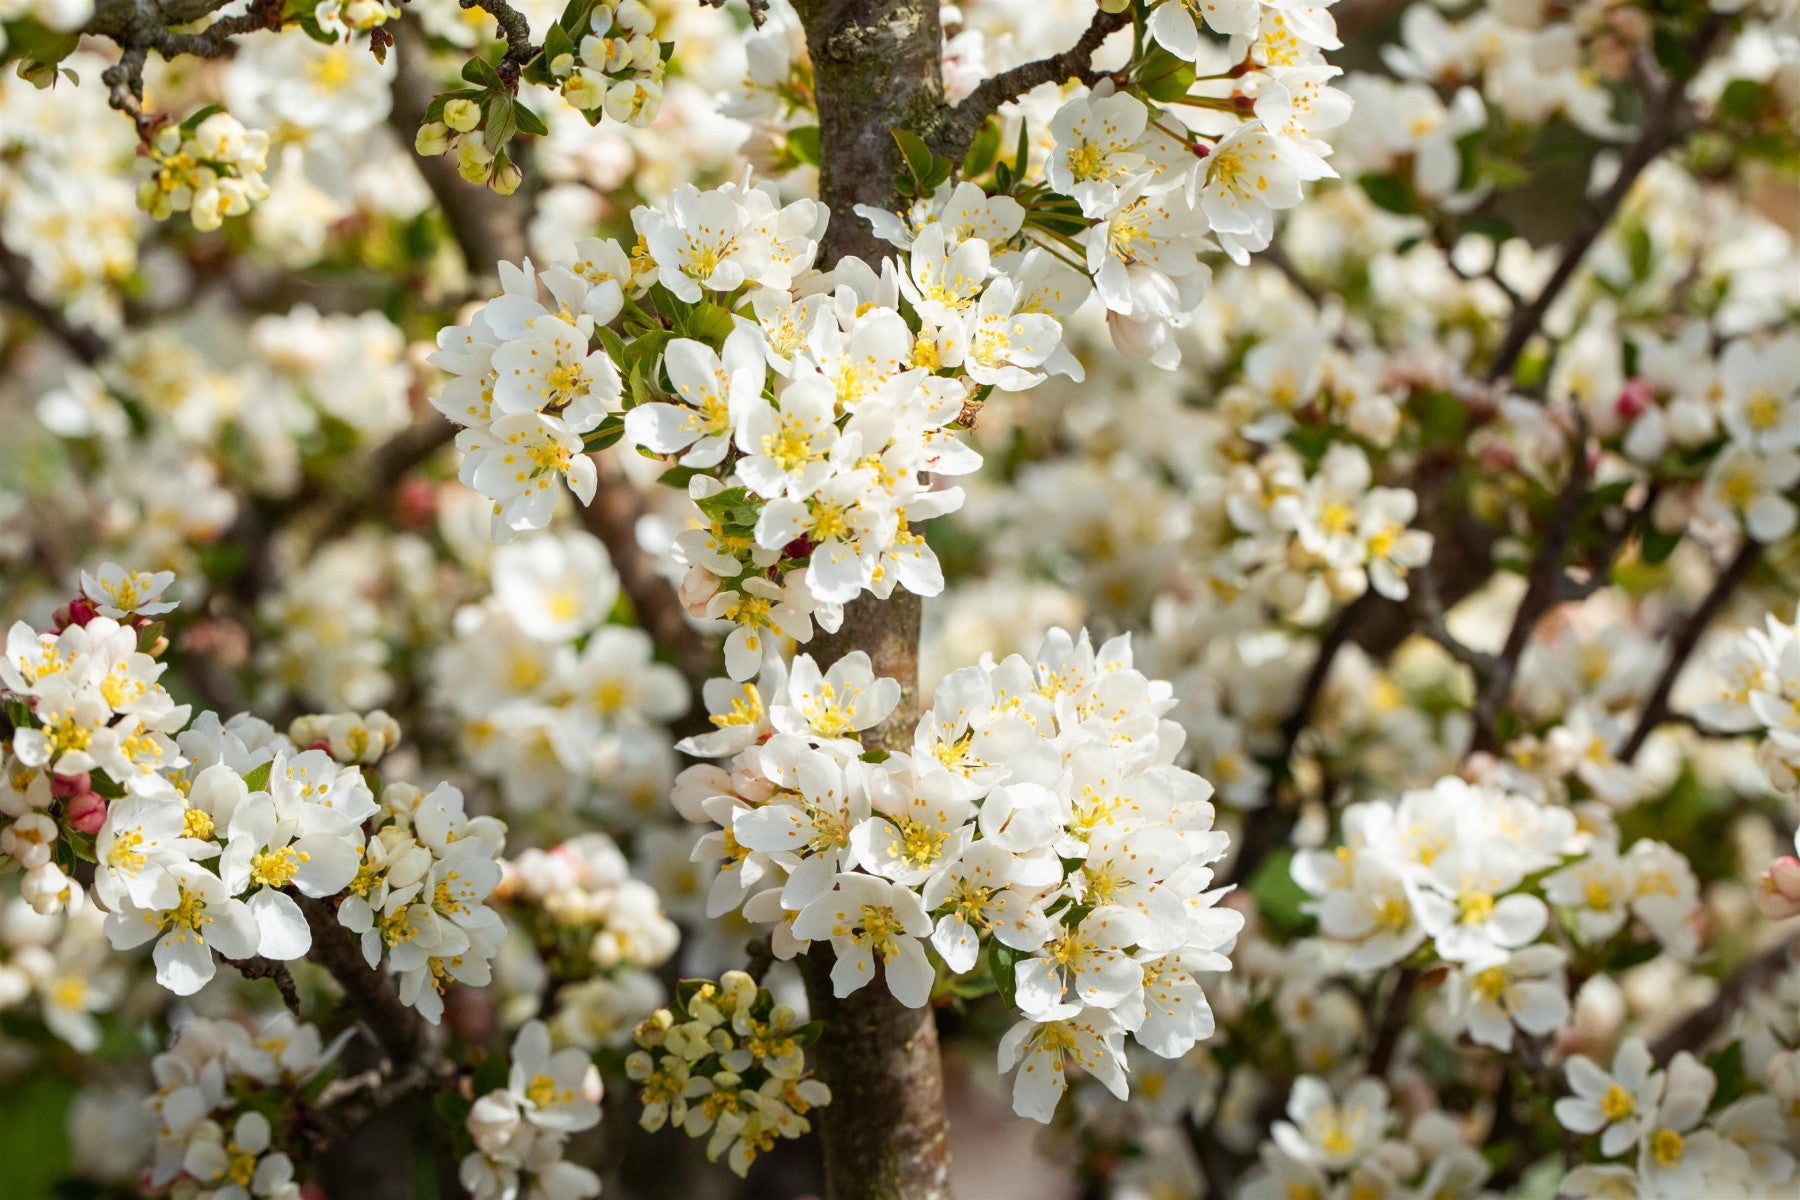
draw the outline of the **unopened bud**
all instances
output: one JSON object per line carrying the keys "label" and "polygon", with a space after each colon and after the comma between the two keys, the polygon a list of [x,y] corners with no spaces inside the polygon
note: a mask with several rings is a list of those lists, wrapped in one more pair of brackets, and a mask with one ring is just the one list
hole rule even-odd
{"label": "unopened bud", "polygon": [[71,798],[66,810],[66,818],[70,827],[82,833],[89,834],[97,833],[105,821],[107,810],[106,800],[95,792],[88,791]]}
{"label": "unopened bud", "polygon": [[444,124],[454,131],[464,133],[472,131],[479,125],[481,118],[481,108],[474,102],[465,98],[455,98],[446,102],[442,117]]}
{"label": "unopened bud", "polygon": [[1784,920],[1800,915],[1800,858],[1785,856],[1775,859],[1757,881],[1757,905],[1764,917],[1770,920]]}

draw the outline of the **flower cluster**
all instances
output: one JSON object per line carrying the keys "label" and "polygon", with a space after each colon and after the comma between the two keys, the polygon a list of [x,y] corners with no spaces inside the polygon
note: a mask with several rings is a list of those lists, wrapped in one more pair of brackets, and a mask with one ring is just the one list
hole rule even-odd
{"label": "flower cluster", "polygon": [[521,1028],[514,1042],[504,1084],[485,1092],[470,1106],[464,1124],[474,1147],[460,1161],[459,1182],[477,1200],[498,1200],[523,1195],[582,1200],[599,1194],[600,1182],[593,1172],[562,1157],[569,1136],[599,1124],[602,1081],[590,1058],[580,1049],[553,1050],[550,1034],[542,1022],[532,1021]]}
{"label": "flower cluster", "polygon": [[1694,952],[1698,885],[1688,862],[1668,845],[1645,839],[1621,852],[1618,832],[1597,805],[1576,810],[1452,777],[1398,799],[1351,804],[1342,815],[1343,843],[1333,849],[1299,852],[1293,861],[1293,877],[1312,898],[1307,905],[1325,937],[1348,948],[1345,967],[1358,972],[1435,959],[1451,967],[1445,984],[1453,1025],[1478,1043],[1510,1050],[1516,1031],[1541,1037],[1561,1027],[1571,1015],[1564,973],[1570,953],[1552,937],[1551,908],[1555,906],[1578,947],[1608,944],[1634,919],[1657,941],[1680,956]]}
{"label": "flower cluster", "polygon": [[685,980],[678,986],[675,1006],[658,1010],[634,1030],[637,1047],[626,1060],[627,1076],[640,1086],[641,1126],[653,1132],[670,1123],[694,1138],[708,1137],[707,1160],[723,1158],[739,1176],[779,1138],[800,1138],[812,1128],[805,1114],[830,1102],[830,1089],[810,1075],[803,1053],[822,1032],[818,1022],[800,1023],[795,1013],[743,971],[731,971],[717,981]]}
{"label": "flower cluster", "polygon": [[1800,790],[1800,615],[1794,623],[1781,622],[1772,614],[1766,614],[1763,629],[1748,628],[1723,647],[1713,662],[1716,683],[1714,693],[1697,705],[1694,716],[1707,727],[1727,734],[1754,734],[1757,738],[1757,754],[1771,781],[1785,794]]}
{"label": "flower cluster", "polygon": [[300,1200],[293,1160],[277,1143],[291,1125],[292,1108],[323,1076],[340,1043],[325,1046],[317,1029],[283,1014],[253,1033],[232,1022],[192,1019],[178,1028],[169,1049],[155,1058],[151,1067],[158,1088],[144,1101],[155,1122],[155,1149],[143,1182],[146,1188],[206,1200]]}
{"label": "flower cluster", "polygon": [[[1603,1161],[1577,1167],[1564,1179],[1564,1194],[1576,1197],[1629,1195],[1680,1196],[1773,1195],[1796,1174],[1790,1118],[1776,1093],[1725,1094],[1713,1069],[1683,1049],[1660,1069],[1642,1039],[1630,1037],[1620,1045],[1608,1069],[1582,1054],[1571,1055],[1564,1067],[1571,1094],[1555,1101],[1554,1114],[1563,1127],[1584,1140],[1597,1135],[1602,1160],[1627,1159],[1624,1163]],[[1726,1084],[1733,1093],[1744,1092],[1743,1065],[1739,1059],[1736,1077]]]}
{"label": "flower cluster", "polygon": [[36,1012],[48,1030],[79,1053],[92,1053],[100,1046],[102,1033],[97,1015],[114,1010],[125,996],[129,974],[115,958],[104,932],[105,913],[90,903],[81,888],[71,886],[63,912],[47,916],[36,912],[24,898],[13,900],[0,911],[0,1011],[23,1008],[34,999]]}
{"label": "flower cluster", "polygon": [[1386,1084],[1370,1075],[1342,1081],[1338,1087],[1314,1075],[1302,1075],[1293,1082],[1283,1120],[1273,1122],[1270,1141],[1262,1145],[1260,1167],[1244,1185],[1244,1200],[1290,1200],[1300,1196],[1408,1194],[1437,1197],[1480,1196],[1492,1169],[1452,1114],[1432,1109],[1414,1116],[1401,1137],[1393,1136],[1397,1117]]}
{"label": "flower cluster", "polygon": [[601,833],[586,833],[546,850],[531,849],[504,863],[504,876],[492,899],[513,927],[525,930],[544,966],[555,1007],[545,1016],[559,1043],[591,1050],[627,1043],[631,1026],[661,1002],[665,991],[654,972],[676,952],[681,930],[665,914],[655,888],[631,877],[625,856],[613,840]]}
{"label": "flower cluster", "polygon": [[1430,561],[1432,535],[1408,527],[1416,513],[1418,499],[1409,489],[1372,486],[1372,469],[1366,453],[1354,445],[1339,442],[1326,451],[1309,476],[1303,459],[1283,444],[1232,471],[1225,510],[1242,537],[1231,543],[1227,582],[1249,584],[1287,618],[1306,625],[1321,622],[1336,605],[1358,598],[1368,588],[1389,599],[1405,599],[1409,592],[1408,573]]}
{"label": "flower cluster", "polygon": [[603,0],[588,11],[587,32],[573,48],[557,45],[554,32],[545,44],[550,76],[561,84],[562,97],[594,123],[602,115],[627,125],[646,126],[654,122],[662,106],[664,67],[673,46],[655,39],[656,14],[641,0],[620,0],[615,4]]}
{"label": "flower cluster", "polygon": [[166,126],[156,133],[146,152],[154,171],[138,188],[138,206],[160,221],[177,212],[188,212],[196,230],[206,232],[219,228],[225,217],[246,214],[253,203],[268,199],[271,188],[264,178],[270,141],[265,130],[248,130],[232,114],[217,110],[204,110],[177,126]]}
{"label": "flower cluster", "polygon": [[466,815],[461,791],[443,783],[427,793],[409,784],[390,784],[382,791],[376,826],[366,843],[336,912],[337,920],[360,939],[362,953],[371,968],[380,966],[385,955],[388,971],[397,977],[399,998],[434,1024],[443,1017],[443,994],[452,982],[485,987],[506,932],[502,919],[486,901],[499,883],[506,827],[494,817]]}
{"label": "flower cluster", "polygon": [[872,982],[878,966],[893,996],[914,1008],[928,1002],[936,977],[927,945],[953,976],[984,968],[1022,1017],[999,1046],[1002,1071],[1018,1066],[1013,1102],[1020,1113],[1048,1122],[1076,1063],[1123,1095],[1125,1034],[1163,1057],[1179,1057],[1212,1032],[1212,1014],[1195,973],[1223,970],[1242,915],[1217,905],[1210,864],[1225,854],[1227,838],[1213,827],[1209,784],[1170,762],[1180,748],[1180,730],[1162,717],[1174,705],[1168,687],[1135,671],[1125,638],[1101,646],[1056,629],[1031,660],[1018,655],[953,672],[940,683],[906,753],[864,752],[851,735],[882,722],[899,699],[895,682],[873,676],[866,655],[852,652],[823,673],[802,655],[764,703],[757,687],[707,696],[721,729],[687,745],[705,753],[736,753],[729,768],[693,766],[678,780],[674,800],[684,817],[720,826],[695,845],[694,858],[718,862],[707,911],[716,916],[741,906],[746,917],[773,925],[773,952],[785,960],[816,940],[832,943],[834,991],[844,996]]}
{"label": "flower cluster", "polygon": [[59,912],[71,896],[70,876],[79,857],[92,860],[106,834],[111,806],[142,807],[175,794],[165,773],[183,762],[172,736],[188,722],[189,707],[177,704],[159,682],[166,665],[155,657],[167,644],[150,618],[174,607],[159,598],[173,575],[129,572],[107,563],[96,576],[84,576],[84,593],[62,609],[58,630],[40,632],[19,621],[8,632],[0,670],[0,694],[5,700],[12,733],[0,782],[0,854],[26,871],[22,894],[42,914]]}
{"label": "flower cluster", "polygon": [[610,623],[620,584],[603,545],[588,533],[536,532],[495,550],[490,566],[491,596],[456,613],[453,638],[435,656],[436,700],[454,719],[467,764],[496,783],[509,812],[522,814],[548,808],[603,816],[611,827],[623,829],[643,816],[662,813],[676,758],[664,724],[688,710],[690,691],[677,670],[654,659],[651,639],[638,627]]}

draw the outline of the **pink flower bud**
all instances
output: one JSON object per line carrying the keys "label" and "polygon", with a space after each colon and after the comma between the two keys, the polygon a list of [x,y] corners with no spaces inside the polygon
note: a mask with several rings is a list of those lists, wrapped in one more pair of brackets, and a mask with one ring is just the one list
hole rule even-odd
{"label": "pink flower bud", "polygon": [[95,604],[85,596],[77,596],[57,611],[56,617],[59,628],[65,628],[72,625],[84,627],[99,614]]}
{"label": "pink flower bud", "polygon": [[1770,920],[1783,920],[1800,915],[1800,858],[1784,856],[1774,860],[1758,880],[1757,893],[1757,904],[1764,917]]}
{"label": "pink flower bud", "polygon": [[82,833],[96,834],[103,824],[106,816],[107,806],[105,799],[95,792],[86,791],[70,799],[66,811],[66,817],[70,827]]}
{"label": "pink flower bud", "polygon": [[91,775],[87,772],[80,772],[70,775],[52,775],[51,780],[51,794],[59,798],[67,798],[91,791]]}
{"label": "pink flower bud", "polygon": [[1618,416],[1628,422],[1633,421],[1651,408],[1654,403],[1654,395],[1648,383],[1640,378],[1633,378],[1624,385],[1615,402],[1615,410]]}

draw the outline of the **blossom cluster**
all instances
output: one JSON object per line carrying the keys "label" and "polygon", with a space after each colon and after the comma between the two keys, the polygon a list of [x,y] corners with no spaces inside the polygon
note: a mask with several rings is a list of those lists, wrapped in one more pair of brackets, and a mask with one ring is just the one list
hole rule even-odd
{"label": "blossom cluster", "polygon": [[1445,986],[1453,1025],[1479,1044],[1510,1050],[1517,1032],[1542,1037],[1561,1027],[1571,1015],[1565,973],[1570,953],[1552,937],[1552,905],[1579,947],[1603,946],[1635,919],[1658,942],[1680,956],[1694,953],[1698,886],[1687,860],[1666,844],[1644,839],[1621,851],[1618,832],[1598,805],[1577,810],[1451,777],[1398,799],[1351,804],[1342,813],[1343,843],[1330,850],[1302,851],[1293,858],[1293,877],[1312,898],[1307,905],[1324,936],[1347,947],[1346,969],[1363,972],[1422,960],[1416,957],[1429,941],[1431,957],[1451,967]]}
{"label": "blossom cluster", "polygon": [[1300,1196],[1409,1194],[1438,1197],[1481,1196],[1492,1169],[1451,1114],[1433,1109],[1414,1115],[1399,1137],[1393,1135],[1398,1116],[1386,1083],[1372,1076],[1350,1077],[1336,1084],[1315,1075],[1301,1075],[1292,1085],[1283,1119],[1273,1122],[1270,1140],[1261,1147],[1259,1167],[1244,1184],[1245,1200],[1288,1200]]}
{"label": "blossom cluster", "polygon": [[679,986],[675,1006],[660,1009],[638,1025],[633,1035],[638,1048],[626,1059],[626,1075],[640,1086],[641,1126],[653,1132],[671,1123],[692,1138],[708,1137],[708,1161],[724,1157],[732,1170],[742,1177],[759,1154],[767,1152],[778,1138],[798,1138],[811,1130],[805,1114],[831,1102],[830,1090],[807,1069],[804,1051],[822,1032],[818,1022],[801,1023],[795,1013],[743,971],[731,971],[717,980],[684,980]]}
{"label": "blossom cluster", "polygon": [[[1625,1195],[1682,1196],[1776,1194],[1795,1174],[1793,1119],[1778,1090],[1726,1095],[1713,1068],[1683,1049],[1660,1068],[1642,1038],[1628,1038],[1618,1048],[1609,1068],[1576,1053],[1563,1065],[1571,1093],[1555,1101],[1554,1114],[1563,1127],[1584,1140],[1597,1136],[1601,1161],[1577,1167],[1564,1180],[1565,1194],[1579,1197]],[[1782,1063],[1775,1061],[1769,1079],[1780,1087]],[[1741,1077],[1726,1084],[1736,1094],[1746,1091]]]}
{"label": "blossom cluster", "polygon": [[655,888],[631,876],[624,853],[612,839],[601,833],[585,833],[544,850],[530,849],[503,863],[504,875],[492,899],[512,927],[523,930],[543,963],[554,998],[554,1009],[544,1015],[558,1043],[591,1050],[628,1043],[631,1027],[663,1000],[664,988],[654,972],[673,956],[680,941],[680,929],[665,913]]}
{"label": "blossom cluster", "polygon": [[619,595],[619,582],[602,542],[580,530],[531,533],[494,551],[490,567],[492,594],[455,614],[451,639],[436,653],[434,699],[454,720],[468,766],[495,781],[508,810],[518,815],[550,807],[605,817],[609,827],[623,828],[643,815],[661,812],[675,769],[675,756],[664,724],[688,710],[690,691],[677,670],[654,659],[651,639],[638,627],[609,623]]}
{"label": "blossom cluster", "polygon": [[176,704],[159,680],[167,666],[154,656],[167,645],[150,619],[175,607],[159,598],[174,576],[128,571],[108,563],[94,576],[83,576],[84,593],[64,608],[58,630],[41,632],[20,621],[8,631],[0,672],[0,687],[12,731],[6,753],[0,853],[24,870],[23,896],[42,914],[59,912],[71,895],[70,875],[78,857],[93,858],[105,837],[111,803],[142,804],[144,795],[174,794],[163,772],[182,763],[172,735],[188,722],[189,707]]}
{"label": "blossom cluster", "polygon": [[283,1014],[254,1032],[232,1022],[194,1018],[177,1028],[170,1047],[151,1062],[156,1089],[144,1102],[155,1124],[155,1146],[142,1183],[149,1190],[167,1189],[202,1200],[300,1200],[293,1159],[279,1144],[290,1124],[291,1108],[319,1082],[342,1042],[325,1045],[317,1028]]}
{"label": "blossom cluster", "polygon": [[464,1124],[474,1147],[460,1160],[459,1181],[476,1200],[498,1200],[523,1195],[569,1200],[585,1200],[600,1193],[600,1180],[591,1170],[563,1158],[568,1137],[599,1124],[602,1085],[599,1073],[585,1051],[569,1048],[553,1051],[550,1033],[542,1022],[532,1021],[522,1027],[514,1041],[504,1084],[484,1093],[470,1105]]}
{"label": "blossom cluster", "polygon": [[928,1002],[937,980],[928,945],[952,976],[984,967],[1021,1017],[999,1046],[1002,1071],[1018,1066],[1013,1101],[1018,1112],[1048,1122],[1076,1064],[1124,1095],[1123,1039],[1127,1033],[1156,1055],[1179,1057],[1212,1031],[1212,1014],[1195,973],[1223,970],[1242,915],[1219,904],[1210,865],[1226,852],[1225,833],[1212,828],[1211,786],[1170,762],[1181,747],[1168,687],[1135,671],[1125,638],[1101,646],[1057,629],[1031,660],[1017,655],[952,672],[940,683],[905,752],[865,752],[851,735],[884,721],[899,699],[898,684],[873,675],[866,655],[852,652],[821,673],[808,655],[756,685],[707,691],[719,730],[683,745],[697,753],[733,756],[729,768],[696,765],[678,779],[673,801],[687,819],[719,826],[695,845],[694,858],[718,863],[707,910],[714,917],[741,907],[746,918],[771,925],[774,955],[789,959],[815,940],[831,942],[833,988],[841,997],[871,983],[878,967],[894,997],[914,1008]]}
{"label": "blossom cluster", "polygon": [[286,737],[247,715],[222,723],[210,712],[183,732],[190,710],[174,704],[158,682],[164,665],[140,649],[139,625],[175,606],[158,598],[173,576],[129,572],[110,564],[88,577],[60,632],[38,632],[21,622],[10,632],[1,671],[14,721],[8,811],[17,810],[0,843],[28,872],[29,893],[42,911],[56,912],[72,895],[66,872],[78,857],[94,863],[94,897],[106,908],[105,932],[117,950],[151,943],[158,982],[179,996],[194,993],[214,977],[218,956],[288,961],[308,954],[321,923],[357,934],[371,968],[387,956],[402,998],[435,1023],[442,1014],[441,993],[451,980],[485,984],[504,926],[485,900],[500,880],[504,825],[490,817],[468,817],[460,791],[444,783],[428,794],[408,784],[390,784],[377,797],[365,770],[398,741],[398,726],[385,714],[323,714],[298,719]]}
{"label": "blossom cluster", "polygon": [[196,230],[204,232],[219,228],[225,217],[246,214],[253,203],[266,200],[272,192],[264,176],[271,139],[265,130],[249,130],[227,111],[203,112],[178,125],[166,126],[156,133],[146,153],[153,168],[151,176],[139,185],[138,206],[160,221],[177,212],[187,212]]}
{"label": "blossom cluster", "polygon": [[1409,595],[1408,573],[1428,563],[1433,543],[1430,533],[1408,527],[1417,511],[1417,496],[1409,489],[1374,486],[1368,455],[1350,443],[1332,444],[1309,476],[1302,458],[1283,443],[1233,471],[1225,501],[1226,512],[1241,538],[1231,543],[1226,580],[1246,583],[1286,618],[1309,625],[1321,621],[1336,606],[1357,598],[1370,588],[1388,599],[1403,600]]}

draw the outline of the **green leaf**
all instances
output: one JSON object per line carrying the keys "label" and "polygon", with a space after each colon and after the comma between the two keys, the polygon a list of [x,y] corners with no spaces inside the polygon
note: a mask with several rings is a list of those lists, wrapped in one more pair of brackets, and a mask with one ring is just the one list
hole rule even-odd
{"label": "green leaf", "polygon": [[272,768],[272,762],[266,762],[254,768],[243,777],[246,788],[251,792],[268,791]]}
{"label": "green leaf", "polygon": [[823,1023],[819,1021],[810,1021],[792,1029],[791,1035],[797,1044],[803,1048],[808,1048],[815,1044],[822,1035],[824,1027]]}
{"label": "green leaf", "polygon": [[198,110],[183,120],[180,126],[180,131],[184,137],[191,136],[201,123],[211,116],[226,111],[223,105],[212,104]]}
{"label": "green leaf", "polygon": [[1715,1111],[1732,1103],[1743,1094],[1747,1079],[1742,1041],[1735,1041],[1705,1058],[1705,1064],[1714,1074],[1718,1082],[1709,1110]]}
{"label": "green leaf", "polygon": [[990,116],[971,142],[962,164],[962,173],[965,178],[974,178],[987,173],[997,162],[1001,146],[1002,130],[998,117]]}
{"label": "green leaf", "polygon": [[545,37],[542,58],[547,68],[560,56],[565,54],[574,55],[577,50],[577,44],[561,24],[551,26]]}
{"label": "green leaf", "polygon": [[1410,185],[1393,176],[1379,173],[1367,173],[1357,177],[1357,182],[1373,204],[1385,210],[1403,215],[1411,215],[1417,213],[1417,202]]}
{"label": "green leaf", "polygon": [[928,147],[916,134],[904,129],[894,129],[892,135],[901,153],[908,171],[914,181],[923,191],[923,181],[929,177],[932,171],[933,157]]}
{"label": "green leaf", "polygon": [[570,38],[576,38],[577,31],[586,32],[589,24],[589,17],[592,7],[592,0],[569,0],[558,20],[558,24]]}
{"label": "green leaf", "polygon": [[821,160],[820,128],[816,125],[808,125],[793,129],[788,132],[786,141],[789,152],[797,162],[818,166]]}
{"label": "green leaf", "polygon": [[510,94],[501,89],[492,96],[485,110],[484,123],[486,147],[497,155],[513,138],[517,132],[516,105]]}
{"label": "green leaf", "polygon": [[1682,530],[1666,532],[1649,525],[1644,531],[1640,539],[1639,555],[1643,562],[1650,565],[1659,565],[1668,559],[1682,539]]}
{"label": "green leaf", "polygon": [[1025,954],[996,941],[990,944],[989,968],[997,990],[1009,1008],[1016,1006],[1016,988],[1015,965]]}
{"label": "green leaf", "polygon": [[513,110],[519,132],[540,137],[549,135],[549,130],[545,122],[530,108],[522,104],[514,103]]}
{"label": "green leaf", "polygon": [[461,77],[467,82],[487,89],[504,90],[504,85],[495,67],[484,58],[478,55],[470,58],[464,65],[461,71]]}
{"label": "green leaf", "polygon": [[607,449],[619,441],[624,433],[624,425],[623,418],[617,414],[608,414],[595,429],[584,435],[583,444],[584,452],[593,453]]}
{"label": "green leaf", "polygon": [[1196,76],[1195,66],[1159,46],[1155,46],[1144,58],[1137,74],[1139,89],[1152,99],[1165,103],[1171,102],[1185,96],[1194,84]]}

